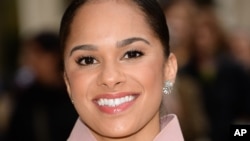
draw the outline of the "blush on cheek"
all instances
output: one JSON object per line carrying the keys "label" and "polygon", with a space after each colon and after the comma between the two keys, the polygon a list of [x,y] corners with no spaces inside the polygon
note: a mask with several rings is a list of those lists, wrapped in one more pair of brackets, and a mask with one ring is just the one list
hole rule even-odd
{"label": "blush on cheek", "polygon": [[[140,74],[141,83],[142,82],[144,83],[142,84],[145,89],[150,91],[154,92],[158,91],[157,92],[161,91],[161,87],[163,83],[163,67],[158,67],[163,65],[157,65],[156,63],[153,63],[149,64],[145,67],[140,70],[137,74]],[[149,66],[153,66],[154,67],[149,67]],[[160,92],[159,94],[161,94]]]}

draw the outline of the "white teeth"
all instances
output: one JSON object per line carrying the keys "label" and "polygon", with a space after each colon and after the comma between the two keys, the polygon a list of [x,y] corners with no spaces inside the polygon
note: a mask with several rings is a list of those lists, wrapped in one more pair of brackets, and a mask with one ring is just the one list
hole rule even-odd
{"label": "white teeth", "polygon": [[118,106],[124,103],[129,102],[135,99],[135,96],[129,95],[131,96],[127,96],[120,98],[111,99],[103,98],[99,99],[97,102],[99,106],[104,106],[113,107]]}

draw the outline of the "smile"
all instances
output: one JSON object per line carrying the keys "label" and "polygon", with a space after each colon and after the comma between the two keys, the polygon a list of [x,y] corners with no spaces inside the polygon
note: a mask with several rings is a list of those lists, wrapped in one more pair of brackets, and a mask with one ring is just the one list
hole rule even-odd
{"label": "smile", "polygon": [[115,107],[128,102],[133,101],[136,97],[134,95],[131,95],[127,96],[119,98],[112,99],[102,98],[97,101],[97,104],[100,106],[102,106]]}
{"label": "smile", "polygon": [[139,94],[137,93],[125,92],[121,92],[123,93],[110,94],[106,94],[98,96],[98,98],[95,98],[94,102],[95,104],[101,112],[103,112],[107,114],[114,114],[119,113],[125,111],[134,105],[134,104],[136,100],[139,96]]}

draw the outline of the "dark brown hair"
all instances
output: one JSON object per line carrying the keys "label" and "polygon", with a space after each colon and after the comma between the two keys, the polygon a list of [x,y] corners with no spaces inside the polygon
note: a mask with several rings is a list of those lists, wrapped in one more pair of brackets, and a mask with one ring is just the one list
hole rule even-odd
{"label": "dark brown hair", "polygon": [[[168,57],[169,53],[170,53],[169,48],[169,34],[164,13],[159,5],[156,0],[131,0],[131,2],[135,3],[143,13],[145,17],[146,20],[150,26],[153,32],[159,39],[164,48],[163,47],[165,57]],[[87,3],[85,2],[89,2],[92,0],[73,0],[65,12],[62,19],[60,29],[60,41],[62,53],[64,53],[65,46],[65,42],[67,41],[68,36],[70,32],[70,26],[78,9],[85,4]]]}

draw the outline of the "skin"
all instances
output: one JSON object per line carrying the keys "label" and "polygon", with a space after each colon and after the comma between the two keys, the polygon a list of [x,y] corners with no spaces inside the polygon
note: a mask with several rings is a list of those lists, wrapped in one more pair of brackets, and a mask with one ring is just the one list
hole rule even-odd
{"label": "skin", "polygon": [[[138,141],[136,140],[152,141],[154,137],[160,132],[159,117],[159,110],[162,99],[162,88],[165,80],[169,80],[174,81],[177,69],[175,56],[172,53],[167,60],[163,54],[163,48],[160,41],[151,30],[142,13],[134,4],[128,1],[106,1],[104,2],[89,3],[80,8],[75,16],[71,27],[71,31],[67,41],[64,55],[65,65],[65,80],[70,97],[74,101],[74,105],[82,120],[91,130],[96,139],[100,141],[122,140],[123,141],[130,140]],[[140,95],[128,109],[114,114],[108,114],[100,111],[92,100],[103,94],[116,94],[122,92],[135,93]],[[81,59],[85,56],[92,56],[89,62],[85,59]]]}

